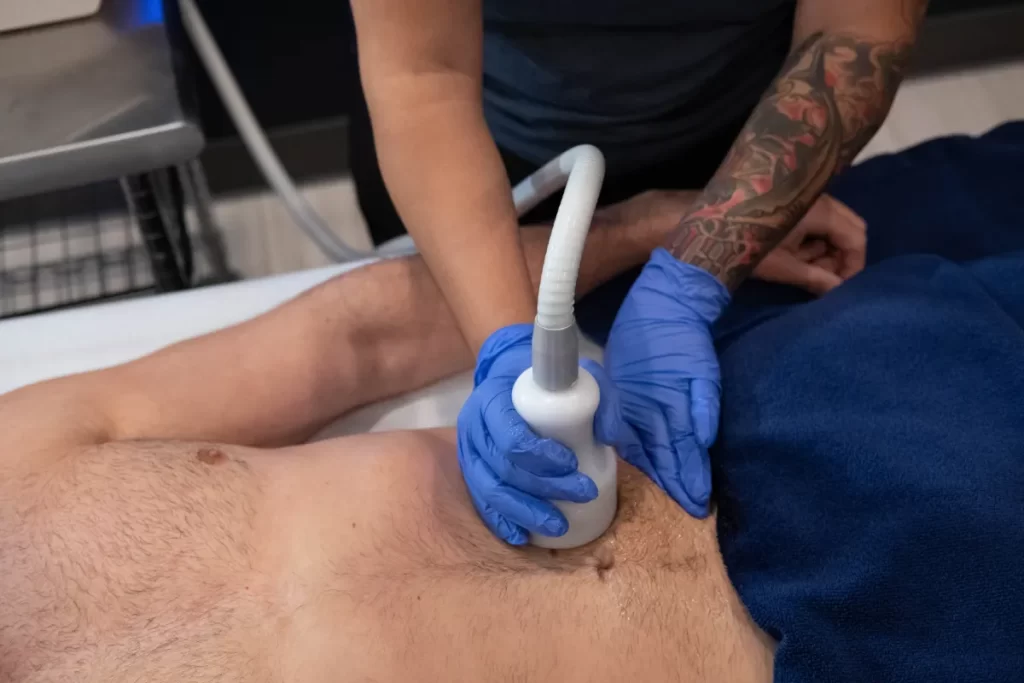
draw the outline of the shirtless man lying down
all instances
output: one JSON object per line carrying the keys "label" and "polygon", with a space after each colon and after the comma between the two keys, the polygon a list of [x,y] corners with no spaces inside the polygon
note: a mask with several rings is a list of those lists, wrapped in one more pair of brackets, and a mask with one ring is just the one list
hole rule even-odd
{"label": "shirtless man lying down", "polygon": [[[773,643],[752,623],[727,578],[716,544],[714,519],[693,520],[644,476],[620,461],[619,516],[604,537],[582,549],[561,552],[503,546],[480,523],[463,486],[451,430],[370,434],[299,445],[329,422],[357,406],[413,390],[470,366],[472,358],[424,265],[415,257],[376,264],[347,273],[250,322],[174,346],[121,367],[40,383],[0,398],[0,681],[457,681],[770,681]],[[583,260],[581,292],[644,259],[672,225],[610,230],[597,223]],[[532,269],[538,275],[548,232],[539,228],[522,233]]]}

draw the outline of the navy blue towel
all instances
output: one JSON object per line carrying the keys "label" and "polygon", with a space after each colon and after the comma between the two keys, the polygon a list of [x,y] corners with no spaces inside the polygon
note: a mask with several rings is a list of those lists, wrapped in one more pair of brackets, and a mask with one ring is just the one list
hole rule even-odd
{"label": "navy blue towel", "polygon": [[948,138],[864,163],[842,176],[831,191],[868,219],[870,265],[857,277],[817,301],[784,287],[755,284],[743,288],[717,327],[724,393],[721,434],[712,456],[722,552],[731,579],[755,621],[778,641],[775,679],[781,683],[892,681],[1024,681],[1024,123],[1013,123],[977,139]]}

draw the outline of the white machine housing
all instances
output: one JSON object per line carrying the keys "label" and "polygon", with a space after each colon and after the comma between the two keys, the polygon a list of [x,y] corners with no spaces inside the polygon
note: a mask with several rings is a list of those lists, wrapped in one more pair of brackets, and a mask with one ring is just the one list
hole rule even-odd
{"label": "white machine housing", "polygon": [[0,5],[0,33],[87,17],[98,12],[103,0],[1,0]]}

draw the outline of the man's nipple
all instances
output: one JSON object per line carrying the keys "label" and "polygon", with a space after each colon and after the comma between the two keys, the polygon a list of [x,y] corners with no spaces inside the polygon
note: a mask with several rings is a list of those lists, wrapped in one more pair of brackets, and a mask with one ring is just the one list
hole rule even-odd
{"label": "man's nipple", "polygon": [[200,448],[196,455],[196,459],[201,462],[208,465],[217,465],[225,463],[228,459],[225,453],[219,449],[215,448]]}

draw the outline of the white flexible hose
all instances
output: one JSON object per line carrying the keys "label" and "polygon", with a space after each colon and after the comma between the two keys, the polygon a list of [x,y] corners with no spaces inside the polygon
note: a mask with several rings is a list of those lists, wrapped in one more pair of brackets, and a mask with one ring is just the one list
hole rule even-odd
{"label": "white flexible hose", "polygon": [[604,156],[593,145],[580,145],[570,149],[548,163],[514,188],[513,197],[517,212],[521,215],[564,186],[565,190],[555,218],[545,258],[538,295],[537,325],[547,330],[560,330],[572,326],[576,284],[583,249],[597,203],[605,170]]}
{"label": "white flexible hose", "polygon": [[317,245],[325,255],[333,261],[344,262],[373,257],[375,253],[358,250],[344,242],[328,225],[299,192],[267,140],[263,131],[249,107],[207,26],[198,8],[192,0],[179,0],[183,25],[190,38],[242,139],[267,181],[282,199],[293,220]]}

